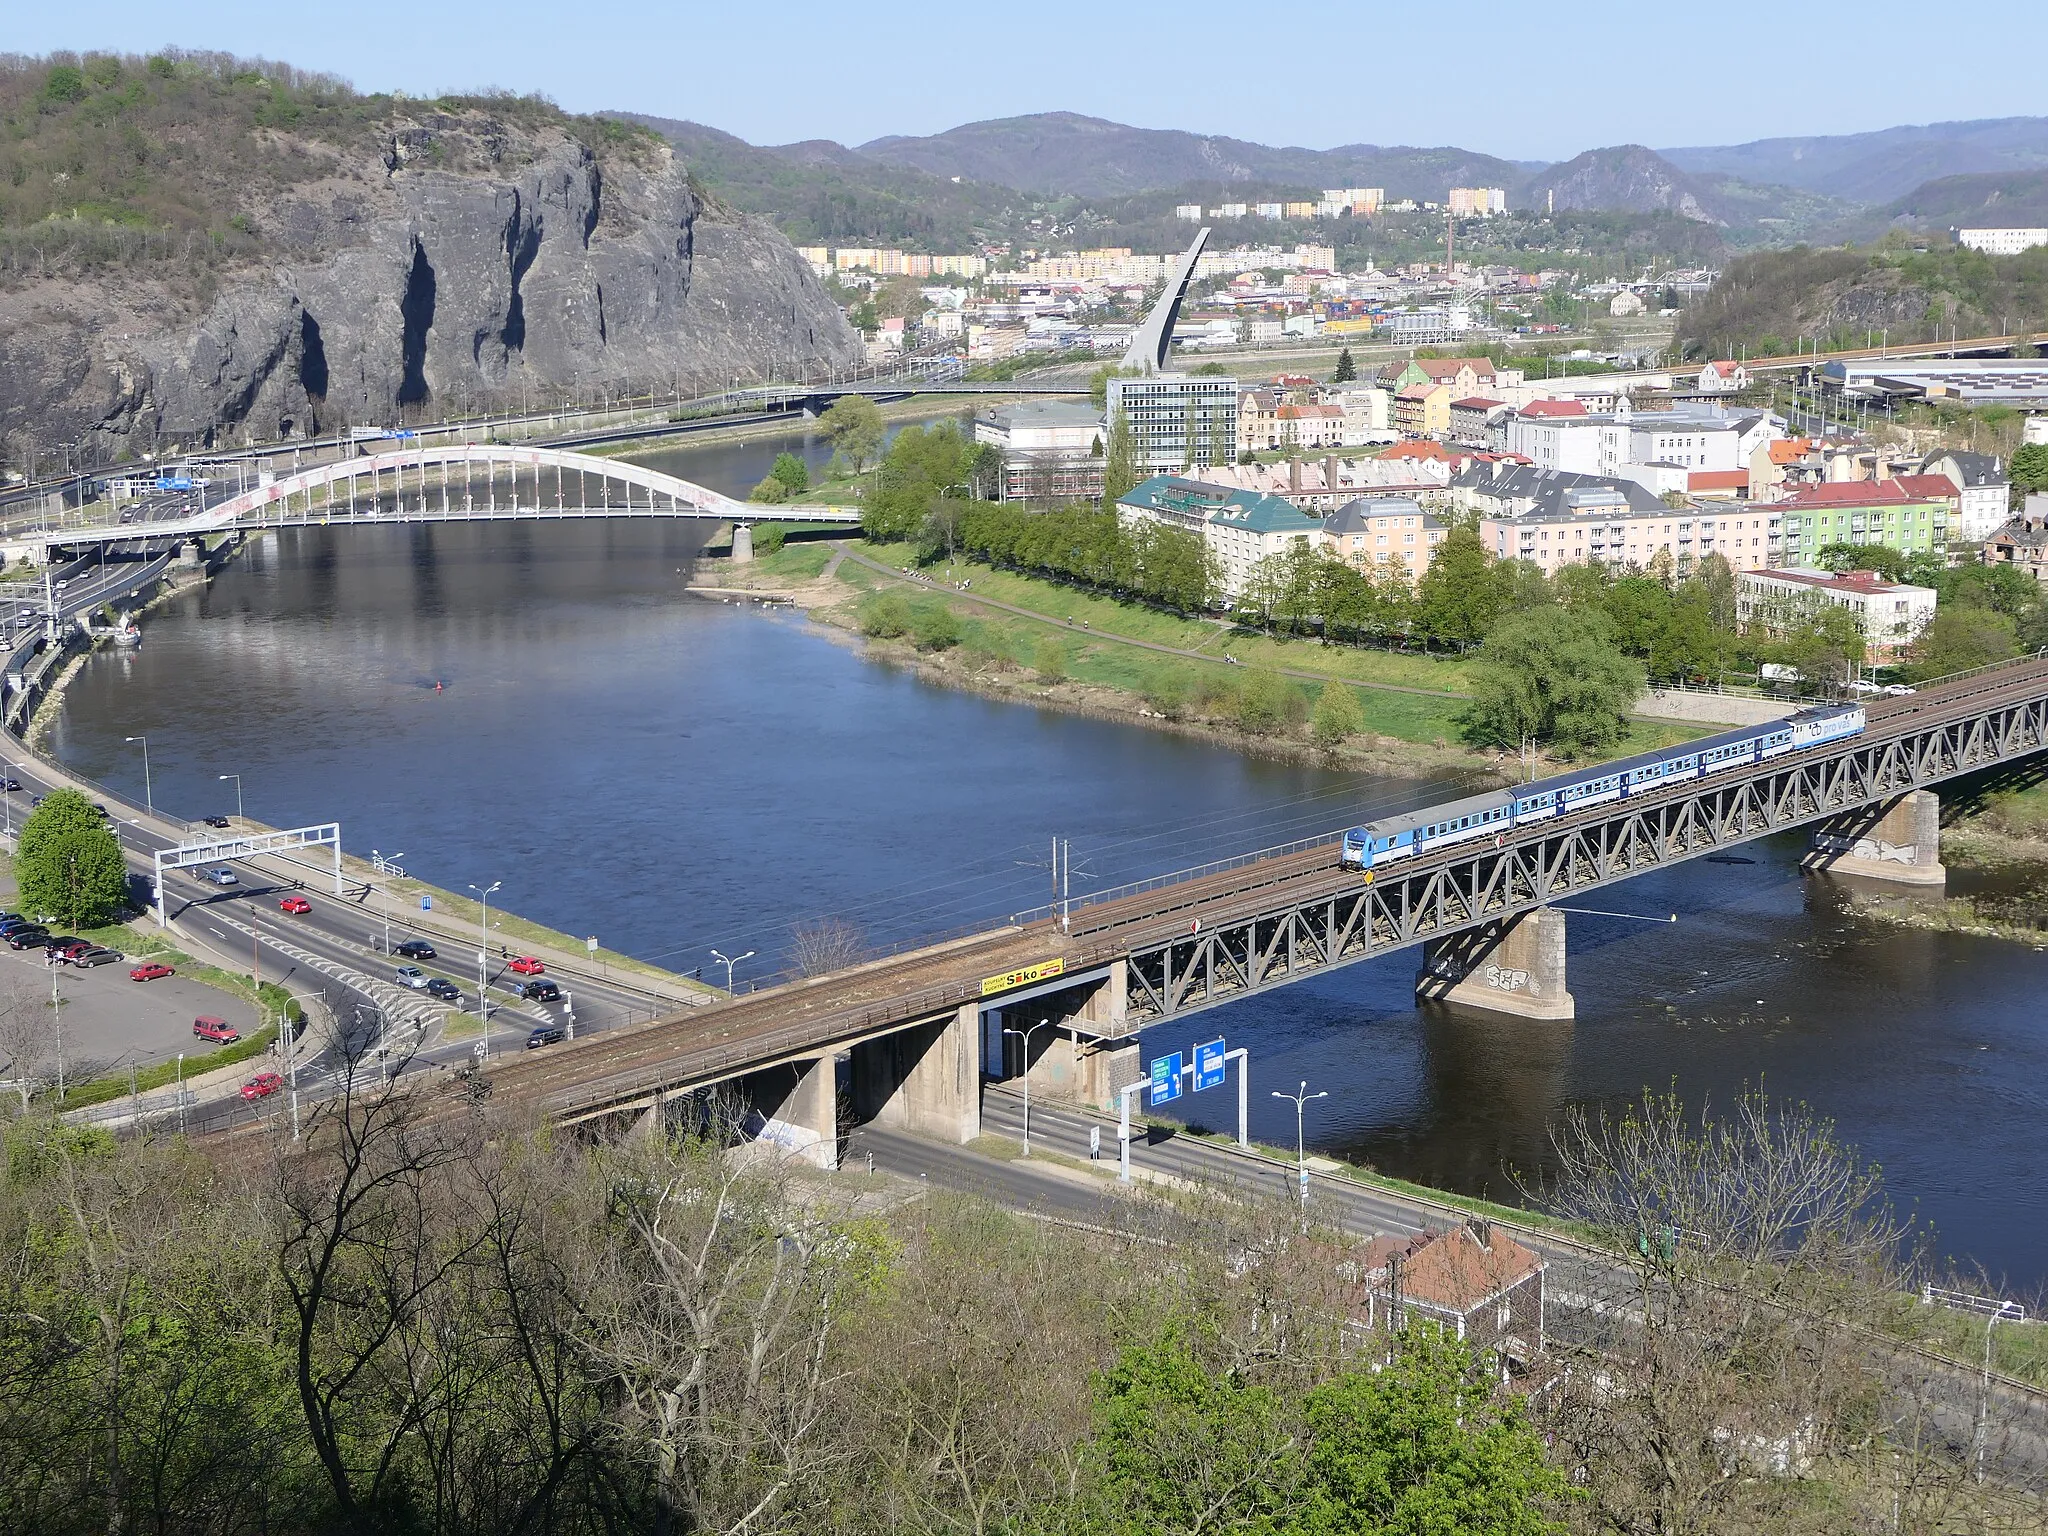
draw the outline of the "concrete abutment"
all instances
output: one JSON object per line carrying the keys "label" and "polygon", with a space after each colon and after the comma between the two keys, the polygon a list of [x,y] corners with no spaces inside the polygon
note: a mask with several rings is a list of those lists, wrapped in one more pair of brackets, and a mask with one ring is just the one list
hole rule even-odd
{"label": "concrete abutment", "polygon": [[1545,907],[1428,942],[1416,983],[1416,998],[1532,1020],[1569,1021],[1575,1017],[1575,1002],[1567,987],[1565,913]]}
{"label": "concrete abutment", "polygon": [[757,1139],[779,1144],[818,1167],[829,1170],[838,1167],[836,1068],[833,1056],[786,1063],[749,1074],[743,1081],[750,1122],[758,1115]]}
{"label": "concrete abutment", "polygon": [[981,1043],[979,1006],[969,1002],[949,1016],[854,1045],[850,1057],[853,1109],[856,1120],[900,1128],[914,1134],[964,1143],[980,1135]]}
{"label": "concrete abutment", "polygon": [[1828,819],[1814,833],[1804,868],[1919,887],[1945,887],[1946,871],[1940,860],[1940,801],[1935,791],[1918,790]]}
{"label": "concrete abutment", "polygon": [[1028,1063],[1019,1036],[991,1034],[991,1043],[1001,1040],[1000,1071],[993,1074],[1006,1079],[1027,1078],[1034,1099],[1113,1109],[1120,1089],[1144,1076],[1138,1043],[1128,1021],[1128,962],[1120,958],[1109,962],[1106,975],[1079,985],[1002,1007],[994,1016],[999,1027],[1028,1033],[1030,1051]]}

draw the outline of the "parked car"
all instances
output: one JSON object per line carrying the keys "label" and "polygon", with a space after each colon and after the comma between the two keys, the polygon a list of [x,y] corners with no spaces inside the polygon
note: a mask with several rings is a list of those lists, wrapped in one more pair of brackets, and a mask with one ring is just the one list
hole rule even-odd
{"label": "parked car", "polygon": [[20,928],[41,926],[25,916],[18,914],[7,914],[0,917],[0,937],[5,937]]}
{"label": "parked car", "polygon": [[281,899],[278,904],[281,911],[294,915],[305,915],[311,912],[310,902],[302,896],[293,895]]}
{"label": "parked car", "polygon": [[238,877],[233,870],[225,867],[218,867],[213,869],[206,871],[205,878],[218,886],[236,886],[239,882]]}
{"label": "parked car", "polygon": [[17,951],[22,951],[34,947],[43,947],[50,936],[47,930],[35,925],[21,925],[8,932],[5,939],[11,947]]}
{"label": "parked car", "polygon": [[244,1099],[252,1102],[275,1094],[284,1087],[282,1076],[275,1072],[264,1072],[258,1074],[243,1085],[240,1092]]}
{"label": "parked car", "polygon": [[517,989],[517,996],[528,1001],[557,1002],[563,995],[560,986],[551,979],[528,980]]}
{"label": "parked car", "polygon": [[528,976],[539,976],[545,974],[545,967],[542,961],[532,956],[519,956],[511,959],[508,968],[516,974]]}
{"label": "parked car", "polygon": [[151,962],[135,967],[130,973],[131,981],[146,982],[158,979],[168,978],[176,974],[173,967],[157,962]]}
{"label": "parked car", "polygon": [[423,940],[414,939],[402,942],[394,947],[394,953],[415,960],[431,960],[437,958],[437,952],[433,945]]}
{"label": "parked car", "polygon": [[535,1028],[531,1033],[527,1042],[527,1048],[531,1050],[562,1042],[567,1038],[566,1029],[557,1025],[548,1025]]}
{"label": "parked car", "polygon": [[197,1016],[193,1022],[192,1031],[195,1037],[222,1044],[236,1044],[241,1038],[238,1031],[223,1019],[210,1016]]}
{"label": "parked car", "polygon": [[226,816],[213,815],[202,818],[204,824],[219,829],[226,829],[230,827],[230,820]]}
{"label": "parked car", "polygon": [[459,1002],[461,997],[460,989],[448,980],[438,977],[429,977],[425,989],[429,995],[442,1001]]}
{"label": "parked car", "polygon": [[96,947],[89,940],[71,936],[58,935],[45,938],[45,947],[52,958],[61,963],[68,963],[79,953],[86,949]]}
{"label": "parked car", "polygon": [[428,979],[420,968],[415,966],[404,966],[396,970],[394,979],[401,985],[416,990],[427,990]]}
{"label": "parked car", "polygon": [[100,947],[89,947],[74,954],[69,962],[74,966],[80,968],[91,968],[103,965],[123,962],[126,958],[123,954],[110,948]]}

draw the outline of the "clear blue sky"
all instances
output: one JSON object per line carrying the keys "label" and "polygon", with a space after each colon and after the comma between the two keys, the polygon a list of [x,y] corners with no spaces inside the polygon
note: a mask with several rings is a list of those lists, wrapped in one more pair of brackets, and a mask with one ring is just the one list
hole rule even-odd
{"label": "clear blue sky", "polygon": [[1348,142],[1451,144],[1517,159],[1560,159],[1603,144],[1723,144],[1776,135],[1863,131],[1899,123],[2048,113],[2039,62],[2048,33],[2048,0],[1785,0],[1769,7],[1679,7],[1488,0],[1446,5],[1359,0],[1296,0],[1291,4],[1037,0],[1012,4],[894,5],[867,0],[634,0],[554,5],[528,0],[357,0],[338,6],[267,0],[69,0],[58,4],[11,0],[0,46],[25,53],[102,48],[140,52],[170,44],[276,58],[342,75],[364,91],[433,92],[487,86],[546,93],[569,110],[624,109],[698,120],[762,144],[823,136],[854,144],[886,133],[925,134],[977,119],[1063,108],[1126,122],[1322,148]]}

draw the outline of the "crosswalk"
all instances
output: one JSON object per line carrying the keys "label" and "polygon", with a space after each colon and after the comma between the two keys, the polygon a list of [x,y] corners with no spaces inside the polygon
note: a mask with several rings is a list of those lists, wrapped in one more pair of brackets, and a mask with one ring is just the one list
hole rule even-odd
{"label": "crosswalk", "polygon": [[259,934],[252,926],[216,908],[211,917],[254,941],[259,938],[272,948],[372,1001],[381,1010],[388,1026],[408,1024],[421,1031],[443,1019],[446,1009],[418,994],[300,946],[279,935]]}

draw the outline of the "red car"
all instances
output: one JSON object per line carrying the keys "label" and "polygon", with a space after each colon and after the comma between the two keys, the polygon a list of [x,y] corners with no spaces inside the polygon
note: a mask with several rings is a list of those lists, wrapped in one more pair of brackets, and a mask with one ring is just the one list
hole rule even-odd
{"label": "red car", "polygon": [[311,908],[308,900],[301,896],[293,895],[281,899],[279,903],[280,910],[286,913],[296,915],[304,915],[310,913]]}
{"label": "red car", "polygon": [[175,976],[174,968],[164,964],[151,962],[139,966],[130,971],[131,980],[144,982]]}
{"label": "red car", "polygon": [[512,959],[509,963],[509,969],[516,974],[531,976],[539,976],[545,974],[545,966],[539,959],[529,956],[520,956]]}
{"label": "red car", "polygon": [[239,1032],[224,1020],[210,1016],[197,1016],[191,1029],[196,1037],[223,1044],[231,1044],[240,1041]]}
{"label": "red car", "polygon": [[277,1093],[283,1086],[283,1078],[276,1072],[265,1072],[257,1075],[244,1084],[240,1090],[241,1095],[245,1100],[254,1101]]}

